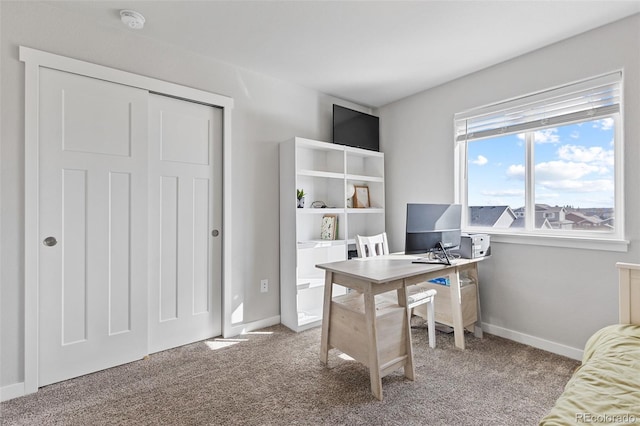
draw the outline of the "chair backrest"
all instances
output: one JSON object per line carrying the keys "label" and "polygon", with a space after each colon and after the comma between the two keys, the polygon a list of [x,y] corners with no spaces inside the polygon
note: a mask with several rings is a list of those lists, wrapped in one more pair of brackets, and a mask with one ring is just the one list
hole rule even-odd
{"label": "chair backrest", "polygon": [[372,236],[364,236],[356,235],[356,242],[358,257],[370,257],[389,254],[389,251],[386,232]]}

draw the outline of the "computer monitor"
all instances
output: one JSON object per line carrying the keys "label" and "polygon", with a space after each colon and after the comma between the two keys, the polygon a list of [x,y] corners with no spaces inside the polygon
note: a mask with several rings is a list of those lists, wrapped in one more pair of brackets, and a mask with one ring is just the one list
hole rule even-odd
{"label": "computer monitor", "polygon": [[461,204],[427,204],[407,203],[407,210],[406,227],[405,254],[418,254],[451,249],[460,245],[461,237]]}

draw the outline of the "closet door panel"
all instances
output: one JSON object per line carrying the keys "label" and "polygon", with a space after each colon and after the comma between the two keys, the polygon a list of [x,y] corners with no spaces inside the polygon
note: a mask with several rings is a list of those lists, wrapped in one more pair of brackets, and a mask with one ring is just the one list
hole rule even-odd
{"label": "closet door panel", "polygon": [[147,228],[147,91],[52,69],[41,68],[39,94],[39,196],[38,207],[39,239],[39,386],[45,385],[139,359],[147,353],[147,261],[146,252]]}
{"label": "closet door panel", "polygon": [[216,336],[221,334],[221,235],[214,236],[212,231],[221,229],[221,173],[222,115],[219,109],[159,95],[151,95],[149,112],[150,152],[150,189],[149,251],[151,255],[149,271],[150,279],[150,352],[155,352]]}

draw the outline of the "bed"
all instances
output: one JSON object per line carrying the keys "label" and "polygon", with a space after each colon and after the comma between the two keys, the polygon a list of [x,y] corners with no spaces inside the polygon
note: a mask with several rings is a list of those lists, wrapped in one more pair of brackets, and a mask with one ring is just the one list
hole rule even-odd
{"label": "bed", "polygon": [[576,370],[550,412],[540,421],[540,425],[549,426],[579,424],[640,424],[640,264],[618,263],[619,277],[619,324],[607,326],[593,334],[586,343],[581,366]]}

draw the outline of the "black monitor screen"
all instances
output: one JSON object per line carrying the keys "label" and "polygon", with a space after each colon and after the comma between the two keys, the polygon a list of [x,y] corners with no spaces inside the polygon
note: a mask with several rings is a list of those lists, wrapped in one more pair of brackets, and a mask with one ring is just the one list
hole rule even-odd
{"label": "black monitor screen", "polygon": [[379,118],[375,116],[353,110],[333,104],[333,142],[338,144],[379,151]]}
{"label": "black monitor screen", "polygon": [[418,204],[408,203],[407,208],[405,252],[407,254],[426,253],[438,249],[440,243],[447,249],[459,246],[461,238],[461,205],[457,204]]}

